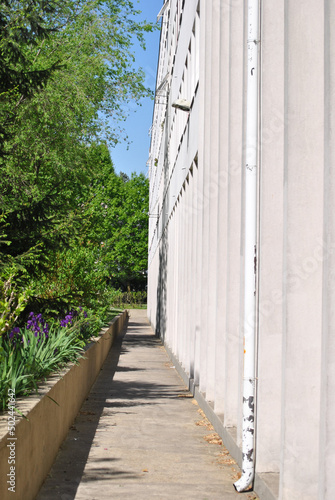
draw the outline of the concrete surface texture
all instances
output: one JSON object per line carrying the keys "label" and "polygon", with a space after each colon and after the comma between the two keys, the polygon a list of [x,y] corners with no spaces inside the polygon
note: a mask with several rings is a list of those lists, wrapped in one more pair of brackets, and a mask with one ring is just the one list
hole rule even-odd
{"label": "concrete surface texture", "polygon": [[[172,365],[161,342],[154,335],[143,310],[131,310],[126,334],[118,337],[89,396],[80,411],[63,444],[53,467],[36,500],[65,500],[137,499],[166,498],[183,499],[241,499],[241,495],[235,492],[233,485],[239,474],[239,470],[195,401],[184,386],[181,379]],[[252,500],[258,497],[250,492],[243,495],[244,500]]]}

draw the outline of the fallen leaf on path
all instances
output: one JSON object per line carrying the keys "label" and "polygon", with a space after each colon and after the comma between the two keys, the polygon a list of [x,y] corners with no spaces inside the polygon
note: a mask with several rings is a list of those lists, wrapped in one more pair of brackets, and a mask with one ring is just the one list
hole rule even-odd
{"label": "fallen leaf on path", "polygon": [[207,430],[214,430],[214,428],[210,422],[206,419],[198,421],[195,424],[198,426],[202,426],[207,428]]}
{"label": "fallen leaf on path", "polygon": [[213,444],[217,444],[222,445],[222,440],[218,434],[217,433],[213,433],[206,436],[204,436],[204,438],[208,443]]}
{"label": "fallen leaf on path", "polygon": [[217,461],[219,464],[226,465],[235,465],[236,463],[236,461],[230,457],[231,458],[226,457],[228,458],[218,458]]}
{"label": "fallen leaf on path", "polygon": [[203,426],[207,428],[209,430],[214,430],[214,428],[208,419],[203,411],[199,407],[198,412],[202,418],[202,420],[196,422],[195,424],[198,426]]}
{"label": "fallen leaf on path", "polygon": [[241,475],[241,472],[237,472],[236,474],[232,476],[232,478],[234,482],[240,479]]}

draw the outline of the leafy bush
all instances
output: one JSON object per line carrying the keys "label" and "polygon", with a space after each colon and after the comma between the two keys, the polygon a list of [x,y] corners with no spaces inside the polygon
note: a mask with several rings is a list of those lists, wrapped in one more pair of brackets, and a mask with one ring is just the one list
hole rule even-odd
{"label": "leafy bush", "polygon": [[122,308],[132,307],[133,308],[140,307],[145,305],[147,301],[147,291],[130,291],[124,292],[120,291],[116,291],[111,298],[111,302],[114,306]]}

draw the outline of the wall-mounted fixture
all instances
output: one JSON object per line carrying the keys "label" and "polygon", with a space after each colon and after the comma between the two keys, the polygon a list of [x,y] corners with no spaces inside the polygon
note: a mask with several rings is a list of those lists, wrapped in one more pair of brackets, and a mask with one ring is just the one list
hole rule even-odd
{"label": "wall-mounted fixture", "polygon": [[191,106],[191,102],[185,99],[177,99],[177,100],[173,102],[172,107],[185,111],[190,111]]}

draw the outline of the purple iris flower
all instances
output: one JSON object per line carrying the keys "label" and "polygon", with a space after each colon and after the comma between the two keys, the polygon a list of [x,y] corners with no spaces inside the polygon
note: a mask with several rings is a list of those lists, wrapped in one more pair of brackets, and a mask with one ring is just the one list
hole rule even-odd
{"label": "purple iris flower", "polygon": [[15,336],[20,333],[20,328],[18,327],[14,327],[11,331],[9,335],[10,340],[11,339]]}
{"label": "purple iris flower", "polygon": [[36,315],[32,312],[30,312],[28,317],[29,317],[28,321],[27,322],[27,329],[31,330],[36,338],[38,337],[38,342],[42,340],[42,334],[46,335],[49,331],[49,326],[45,321],[43,318],[41,313],[40,313]]}

